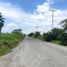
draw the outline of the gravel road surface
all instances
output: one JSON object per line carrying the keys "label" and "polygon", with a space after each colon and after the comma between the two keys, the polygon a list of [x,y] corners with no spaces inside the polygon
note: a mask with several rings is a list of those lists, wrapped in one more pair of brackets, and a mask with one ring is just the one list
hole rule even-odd
{"label": "gravel road surface", "polygon": [[13,49],[14,50],[10,53],[2,57],[0,57],[0,67],[67,67],[67,47],[62,46],[51,43],[44,42],[39,40],[27,37],[22,41],[24,42],[21,42],[17,48]]}

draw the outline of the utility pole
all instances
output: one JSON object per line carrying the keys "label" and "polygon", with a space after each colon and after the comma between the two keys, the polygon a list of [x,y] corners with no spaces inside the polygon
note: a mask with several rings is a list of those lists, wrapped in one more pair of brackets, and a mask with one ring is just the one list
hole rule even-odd
{"label": "utility pole", "polygon": [[54,12],[57,10],[51,9],[53,10],[49,10],[52,11],[52,30],[54,26]]}

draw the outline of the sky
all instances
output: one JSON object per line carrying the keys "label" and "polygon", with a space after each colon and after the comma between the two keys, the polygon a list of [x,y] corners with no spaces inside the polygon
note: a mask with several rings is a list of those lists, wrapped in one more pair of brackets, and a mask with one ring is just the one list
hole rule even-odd
{"label": "sky", "polygon": [[51,18],[52,20],[52,14],[51,10],[55,10],[54,15],[54,27],[61,27],[59,23],[63,20],[67,18],[67,0],[0,0],[0,11],[5,19],[4,27],[2,28],[2,32],[10,32],[15,29],[20,29],[18,28],[22,29],[23,32],[27,34],[31,32],[38,31],[42,32],[46,32],[50,30],[51,30],[52,25],[51,27],[52,22]]}

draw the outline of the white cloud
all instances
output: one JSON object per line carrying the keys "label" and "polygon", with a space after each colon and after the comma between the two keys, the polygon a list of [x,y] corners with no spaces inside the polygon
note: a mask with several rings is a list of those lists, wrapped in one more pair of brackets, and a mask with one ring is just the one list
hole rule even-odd
{"label": "white cloud", "polygon": [[8,3],[2,3],[1,1],[0,6],[0,10],[5,17],[9,19],[13,20],[17,22],[20,21],[25,18],[28,18],[28,15],[25,11],[21,10],[22,9],[18,7],[13,5],[14,4]]}
{"label": "white cloud", "polygon": [[[52,12],[50,11],[52,9],[50,4],[52,1],[50,0],[50,1],[44,2],[45,3],[37,6],[37,8],[31,17],[32,19],[36,20],[36,22],[39,22],[39,24],[38,25],[44,25],[44,26],[47,26],[46,28],[47,28],[47,30],[44,31],[50,30],[48,29],[49,28],[51,29],[51,24],[52,24]],[[55,9],[56,11],[54,12],[54,27],[60,27],[60,25],[59,25],[60,21],[64,20],[65,18],[67,18],[67,10],[63,10],[62,11],[58,9]],[[51,2],[50,2],[51,1]],[[39,21],[40,21],[40,22]]]}
{"label": "white cloud", "polygon": [[[3,2],[0,2],[0,11],[2,13],[3,17],[5,17],[6,20],[5,20],[6,21],[4,26],[3,31],[12,31],[10,30],[10,26],[11,28],[14,26],[17,25],[18,28],[22,28],[23,29],[24,26],[26,27],[26,25],[29,25],[29,22],[31,22],[31,20],[29,19],[29,17],[31,14],[27,13],[23,10],[21,8],[17,7],[10,3],[3,3]],[[32,23],[31,23],[32,24]],[[11,27],[12,26],[12,27]]]}
{"label": "white cloud", "polygon": [[11,29],[18,29],[18,27],[15,23],[11,23],[6,25]]}
{"label": "white cloud", "polygon": [[[12,23],[9,23],[4,26],[3,29],[4,32],[8,32],[8,31],[10,32],[13,31],[14,29],[19,29],[19,27],[17,26],[18,25],[12,22]],[[10,30],[10,31],[9,30]]]}
{"label": "white cloud", "polygon": [[45,3],[37,6],[37,10],[35,10],[39,13],[43,13],[48,11],[50,6],[49,7],[49,3],[45,2],[43,2]]}
{"label": "white cloud", "polygon": [[[51,22],[52,24],[51,20],[52,16],[51,18],[52,12],[50,10],[50,2],[51,4],[52,0],[47,1],[49,0],[46,1],[48,2],[44,2],[44,3],[37,6],[37,9],[34,10],[33,15],[32,13],[28,13],[23,10],[22,9],[18,7],[13,5],[14,4],[8,3],[4,3],[0,2],[0,10],[5,18],[6,18],[5,26],[4,26],[3,30],[7,29],[8,32],[10,29],[11,27],[11,29],[16,28],[22,28],[23,30],[23,32],[28,33],[32,31],[33,28],[35,30],[34,26],[35,28],[35,26],[39,26],[39,30],[43,32],[47,31],[51,29]],[[59,22],[64,19],[67,18],[67,10],[62,10],[62,11],[58,9],[56,9],[54,17],[54,27],[59,27]]]}

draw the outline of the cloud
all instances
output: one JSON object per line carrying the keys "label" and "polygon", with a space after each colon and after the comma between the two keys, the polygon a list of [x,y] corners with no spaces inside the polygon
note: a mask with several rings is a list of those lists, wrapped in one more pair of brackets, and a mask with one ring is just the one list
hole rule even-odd
{"label": "cloud", "polygon": [[17,29],[18,27],[15,23],[11,23],[6,25],[11,29]]}
{"label": "cloud", "polygon": [[5,3],[1,2],[0,5],[0,11],[2,12],[3,16],[9,19],[9,20],[12,19],[10,20],[18,22],[25,18],[28,18],[28,15],[25,11],[18,7],[8,2],[9,3]]}
{"label": "cloud", "polygon": [[[8,2],[9,3],[0,2],[0,10],[5,18],[6,20],[5,19],[6,23],[5,21],[5,27],[4,25],[3,31],[8,31],[6,32],[11,31],[15,28],[19,28],[23,29],[24,34],[25,33],[28,33],[32,31],[33,29],[33,31],[37,30],[36,27],[37,25],[39,29],[38,30],[42,32],[46,32],[50,30],[51,29],[52,19],[51,21],[52,17],[52,12],[49,10],[52,9],[51,4],[52,2],[53,4],[52,0],[48,0],[42,4],[38,5],[37,8],[32,12],[34,13],[28,13],[19,7],[16,6]],[[62,10],[62,11],[59,9],[54,9],[56,10],[54,16],[54,27],[60,27],[59,22],[66,18],[67,18],[67,10]]]}
{"label": "cloud", "polygon": [[[13,31],[14,29],[19,29],[19,27],[17,26],[18,25],[12,22],[12,23],[9,23],[4,26],[3,29],[4,32],[8,32],[8,31],[10,32]],[[9,30],[10,30],[10,31]]]}
{"label": "cloud", "polygon": [[[11,28],[14,26],[17,25],[18,28],[22,28],[23,29],[23,27],[26,27],[27,25],[30,25],[30,23],[29,22],[31,22],[31,20],[30,19],[29,16],[32,14],[27,13],[25,11],[20,8],[8,2],[8,3],[0,2],[0,11],[5,19],[5,24],[4,25],[3,31],[5,31],[5,32],[10,32],[11,31],[10,26]],[[32,23],[31,23],[32,24]],[[12,27],[11,26],[12,26]]]}
{"label": "cloud", "polygon": [[[37,6],[37,8],[31,17],[32,19],[36,20],[36,22],[40,23],[38,25],[41,25],[41,26],[43,25],[46,26],[47,30],[44,31],[47,31],[51,29],[51,24],[52,24],[52,11],[51,10],[53,10],[53,9],[57,11],[54,12],[54,27],[60,27],[59,23],[61,22],[62,20],[64,20],[65,18],[67,18],[67,10],[62,10],[62,11],[60,9],[56,9],[51,7],[51,4],[50,3],[52,2],[53,3],[51,0],[50,1],[44,2],[44,4],[41,4]],[[51,1],[51,2],[50,1]]]}

